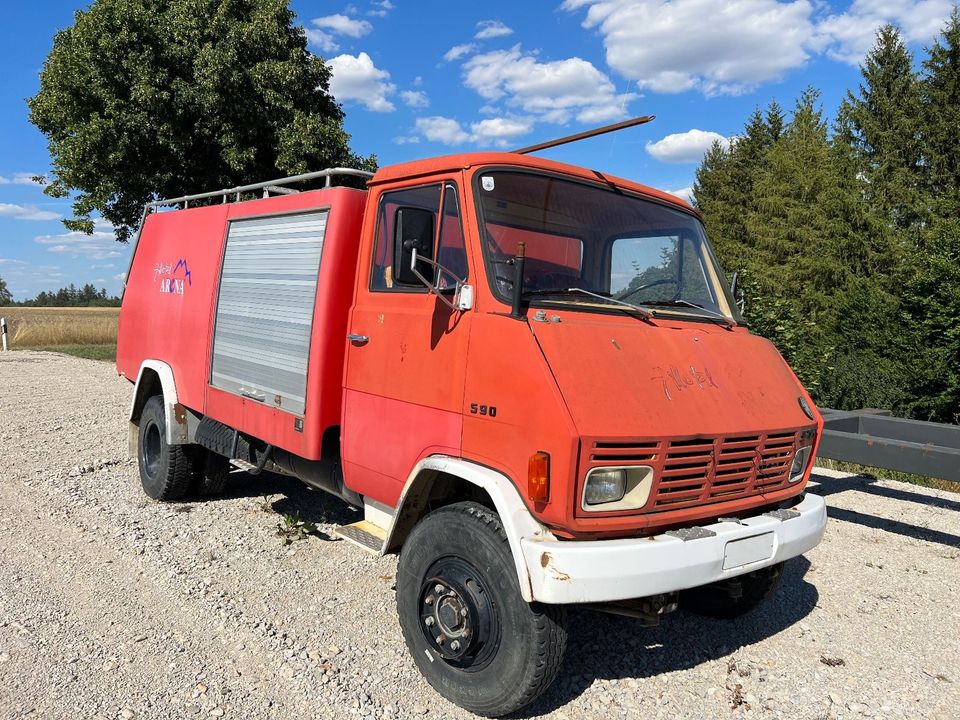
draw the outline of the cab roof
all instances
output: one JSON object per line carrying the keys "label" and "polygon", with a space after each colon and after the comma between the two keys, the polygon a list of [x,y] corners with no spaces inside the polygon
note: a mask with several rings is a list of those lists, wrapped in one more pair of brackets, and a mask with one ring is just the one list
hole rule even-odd
{"label": "cab roof", "polygon": [[434,157],[391,165],[379,169],[368,184],[372,186],[383,183],[488,165],[521,167],[567,175],[594,182],[612,183],[620,188],[638,193],[678,207],[683,210],[700,215],[689,203],[674,195],[658,189],[598,171],[534,156],[507,152],[484,152],[480,153],[465,153]]}

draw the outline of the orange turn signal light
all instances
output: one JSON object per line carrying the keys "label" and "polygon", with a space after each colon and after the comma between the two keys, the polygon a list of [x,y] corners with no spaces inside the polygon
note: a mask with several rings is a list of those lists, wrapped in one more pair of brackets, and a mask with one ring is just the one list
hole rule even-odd
{"label": "orange turn signal light", "polygon": [[528,497],[532,502],[541,503],[549,502],[550,488],[550,458],[548,453],[541,451],[535,453],[529,458],[528,467]]}

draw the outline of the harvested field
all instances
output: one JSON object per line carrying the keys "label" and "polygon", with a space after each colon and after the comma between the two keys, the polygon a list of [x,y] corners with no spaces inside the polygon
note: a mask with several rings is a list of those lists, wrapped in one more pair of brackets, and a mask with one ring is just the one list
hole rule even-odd
{"label": "harvested field", "polygon": [[[249,720],[300,718],[460,719],[473,716],[443,700],[422,680],[406,650],[394,610],[395,557],[375,558],[331,536],[332,526],[357,517],[341,502],[289,479],[236,475],[221,499],[170,504],[151,502],[140,490],[136,464],[126,454],[126,418],[131,388],[109,364],[26,351],[0,354],[0,442],[6,462],[0,489],[0,718],[221,718]],[[545,716],[554,720],[692,718],[729,719],[956,718],[960,695],[960,495],[845,473],[817,470],[812,490],[826,497],[830,518],[824,540],[816,549],[787,563],[783,584],[764,606],[736,621],[712,621],[678,611],[650,629],[631,619],[572,609],[567,659],[557,684],[520,718]],[[293,514],[317,524],[319,533],[285,545],[277,530]]]}
{"label": "harvested field", "polygon": [[10,347],[15,350],[26,349],[51,350],[93,359],[112,360],[115,356],[119,308],[39,308],[5,307],[0,309],[0,316],[7,319]]}
{"label": "harvested field", "polygon": [[116,343],[119,308],[35,308],[7,307],[0,309],[0,315],[7,319],[11,345],[15,348],[31,348],[58,345],[103,345]]}

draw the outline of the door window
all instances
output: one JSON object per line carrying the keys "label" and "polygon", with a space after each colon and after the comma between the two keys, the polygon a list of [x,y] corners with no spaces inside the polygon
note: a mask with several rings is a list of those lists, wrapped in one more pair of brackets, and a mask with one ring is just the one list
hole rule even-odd
{"label": "door window", "polygon": [[401,208],[416,208],[432,211],[435,218],[439,215],[441,192],[441,185],[437,184],[385,193],[381,197],[378,215],[378,227],[375,242],[370,289],[378,291],[397,291],[412,292],[425,290],[425,288],[395,283],[394,260],[395,256],[394,247],[396,212]]}
{"label": "door window", "polygon": [[[402,208],[413,208],[431,211],[434,216],[435,235],[431,240],[431,258],[463,280],[468,276],[468,265],[456,184],[448,182],[443,185],[436,184],[384,193],[380,201],[371,275],[370,288],[375,291],[390,291],[413,292],[424,291],[423,286],[396,282],[398,275],[394,266],[397,255],[395,251],[395,226],[398,210]],[[440,289],[454,287],[455,281],[446,273],[440,273],[437,282]],[[420,270],[428,279],[434,276],[433,269],[424,264]]]}

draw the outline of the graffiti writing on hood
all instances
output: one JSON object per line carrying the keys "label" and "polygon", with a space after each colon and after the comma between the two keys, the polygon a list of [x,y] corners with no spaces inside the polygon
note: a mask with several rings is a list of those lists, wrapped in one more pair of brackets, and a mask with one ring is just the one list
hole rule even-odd
{"label": "graffiti writing on hood", "polygon": [[697,388],[702,391],[711,388],[720,388],[709,371],[705,366],[702,370],[698,370],[692,365],[684,369],[673,365],[665,369],[659,366],[654,368],[654,374],[651,379],[660,384],[666,399],[673,400],[672,392],[680,392],[686,389]]}

